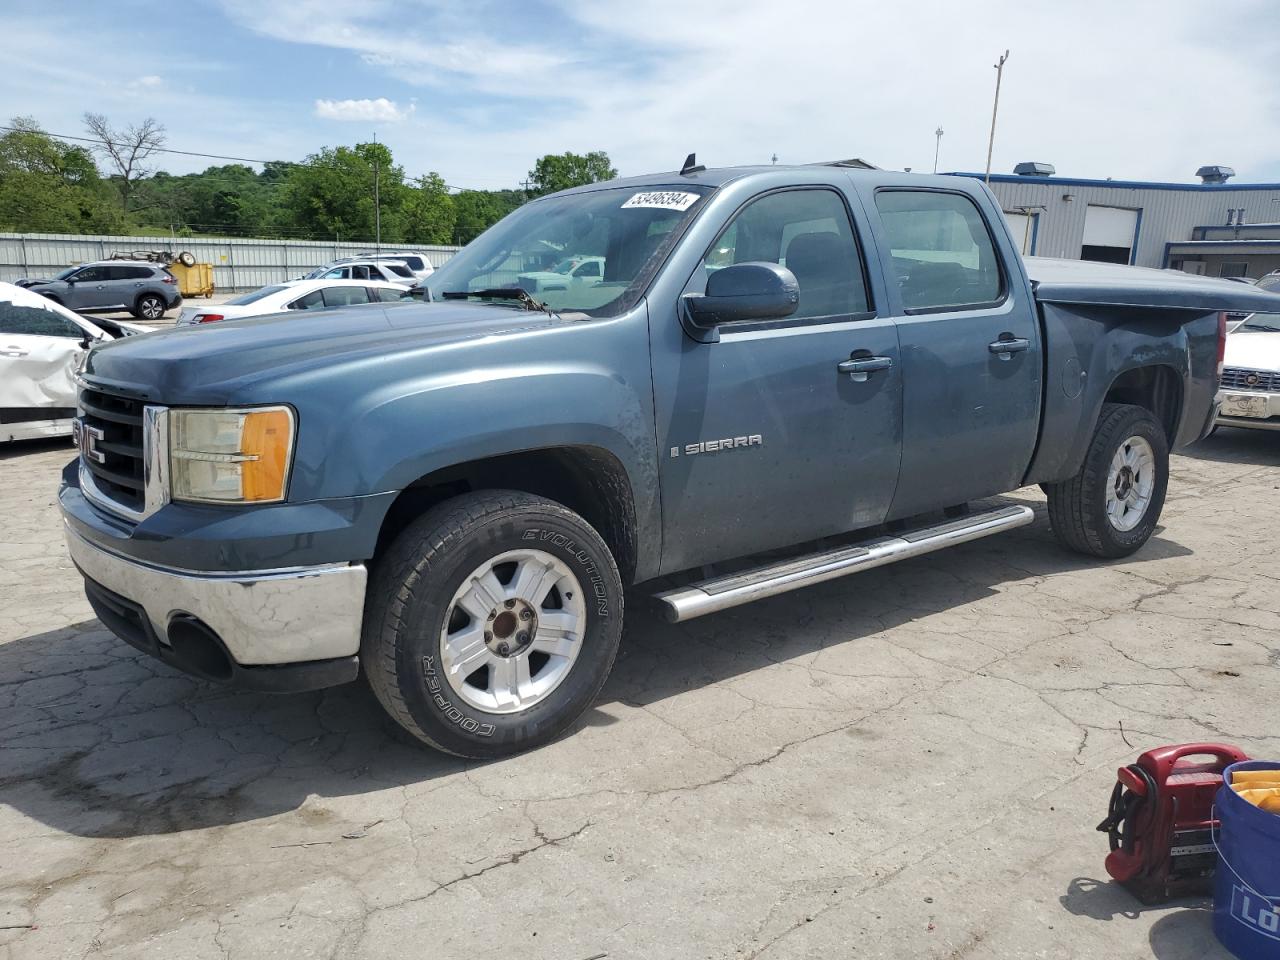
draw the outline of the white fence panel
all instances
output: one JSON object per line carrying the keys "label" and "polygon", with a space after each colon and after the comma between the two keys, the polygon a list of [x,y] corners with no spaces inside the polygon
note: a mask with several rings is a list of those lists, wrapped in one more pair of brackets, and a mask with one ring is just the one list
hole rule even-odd
{"label": "white fence panel", "polygon": [[[372,244],[255,239],[170,238],[156,237],[0,233],[0,282],[26,277],[47,277],[67,267],[119,253],[154,250],[192,253],[198,262],[212,263],[215,288],[221,292],[243,291],[297,277],[337,258],[375,252]],[[420,253],[437,268],[447,261],[460,247],[407,244],[381,248],[387,251]]]}

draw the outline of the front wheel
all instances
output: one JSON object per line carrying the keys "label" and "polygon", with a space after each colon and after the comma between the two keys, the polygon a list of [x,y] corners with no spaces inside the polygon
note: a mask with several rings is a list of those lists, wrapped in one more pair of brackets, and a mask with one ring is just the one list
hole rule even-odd
{"label": "front wheel", "polygon": [[393,719],[420,740],[443,751],[471,758],[494,758],[537,746],[558,736],[589,707],[608,675],[618,648],[622,624],[622,586],[614,560],[597,532],[575,513],[551,501],[519,492],[493,491],[460,496],[437,506],[405,528],[374,567],[366,609],[360,662],[374,694]]}
{"label": "front wheel", "polygon": [[1105,404],[1080,472],[1068,481],[1044,485],[1052,529],[1059,541],[1074,551],[1098,557],[1118,558],[1130,555],[1143,546],[1153,534],[1164,503],[1168,480],[1168,443],[1163,429],[1149,410],[1134,405]]}
{"label": "front wheel", "polygon": [[161,319],[166,311],[166,305],[160,297],[152,294],[147,294],[138,299],[133,312],[137,318],[152,321]]}

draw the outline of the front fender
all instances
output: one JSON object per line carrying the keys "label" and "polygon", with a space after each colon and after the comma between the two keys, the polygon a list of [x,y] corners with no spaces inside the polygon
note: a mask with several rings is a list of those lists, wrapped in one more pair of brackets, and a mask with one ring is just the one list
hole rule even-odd
{"label": "front fender", "polygon": [[442,351],[428,364],[417,358],[415,370],[389,357],[384,374],[346,398],[320,393],[313,406],[302,410],[289,498],[310,499],[401,491],[426,475],[465,462],[529,450],[570,446],[592,446],[608,452],[623,466],[631,484],[640,541],[656,542],[658,530],[656,452],[646,313],[643,305],[630,315],[607,321],[590,321],[522,336],[502,336],[473,340]]}

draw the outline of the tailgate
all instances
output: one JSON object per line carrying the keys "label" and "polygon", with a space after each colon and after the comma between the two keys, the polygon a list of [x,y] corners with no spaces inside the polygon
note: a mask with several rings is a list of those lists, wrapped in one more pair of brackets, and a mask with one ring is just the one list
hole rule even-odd
{"label": "tailgate", "polygon": [[1248,283],[1199,276],[1179,271],[1046,258],[1026,258],[1026,266],[1037,300],[1042,303],[1089,304],[1128,307],[1152,307],[1164,309],[1183,309],[1195,312],[1280,313],[1280,295],[1262,290]]}

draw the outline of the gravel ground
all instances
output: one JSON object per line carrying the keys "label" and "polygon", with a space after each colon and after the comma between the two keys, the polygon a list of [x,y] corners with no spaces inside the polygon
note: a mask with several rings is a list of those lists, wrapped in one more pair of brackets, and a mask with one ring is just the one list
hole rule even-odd
{"label": "gravel ground", "polygon": [[1063,552],[1052,540],[1038,490],[1016,495],[1037,508],[1038,522],[1019,531],[674,627],[659,621],[635,595],[619,664],[598,703],[568,737],[539,751],[497,763],[463,762],[409,746],[392,736],[361,685],[283,698],[236,693],[185,678],[113,639],[92,616],[62,543],[55,503],[56,476],[73,451],[65,443],[21,444],[0,454],[0,610],[0,958],[523,958],[527,960],[610,958],[1227,958],[1212,938],[1206,900],[1146,909],[1104,878],[1105,839],[1096,833],[1117,767],[1151,745],[1203,739],[1232,741],[1256,756],[1280,758],[1280,435],[1225,430],[1175,461],[1164,525],[1144,551],[1124,562],[1096,563]]}

